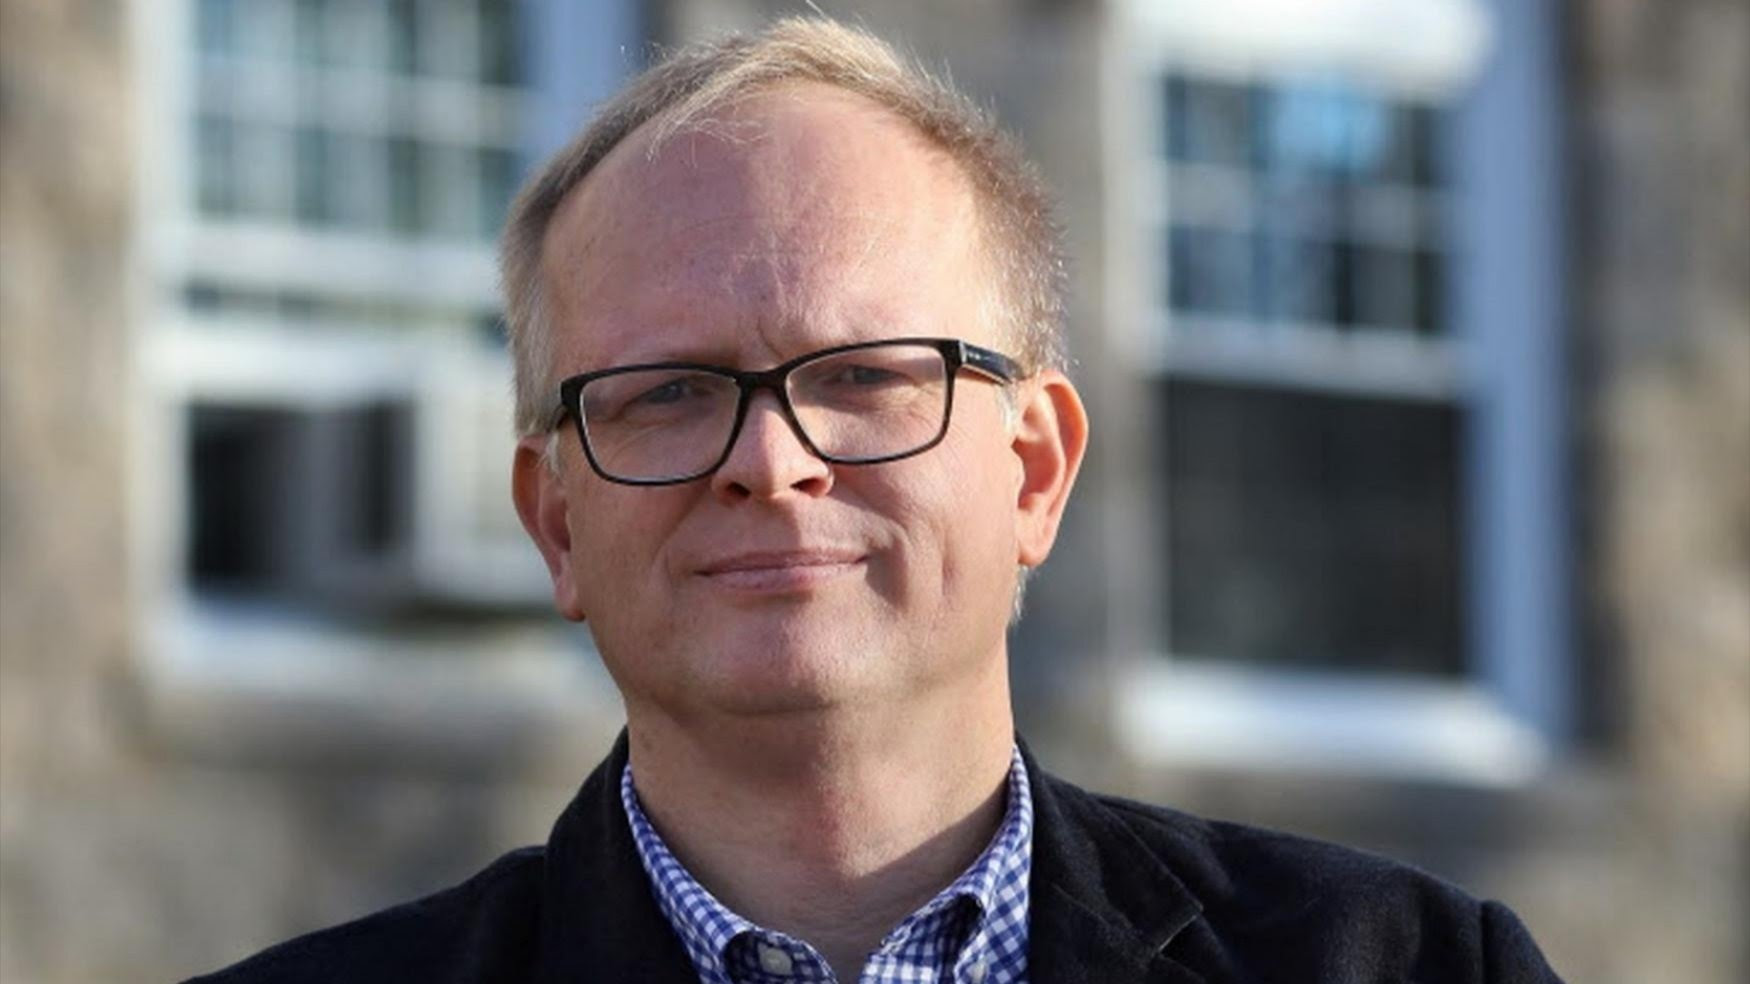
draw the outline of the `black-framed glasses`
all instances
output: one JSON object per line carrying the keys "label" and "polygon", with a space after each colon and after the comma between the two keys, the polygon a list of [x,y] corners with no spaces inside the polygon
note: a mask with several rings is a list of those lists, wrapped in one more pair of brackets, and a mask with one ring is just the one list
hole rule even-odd
{"label": "black-framed glasses", "polygon": [[772,390],[793,432],[811,453],[828,462],[850,465],[878,464],[917,455],[939,444],[947,432],[952,411],[955,379],[963,367],[1004,385],[1024,376],[1022,365],[1004,354],[952,338],[898,338],[836,346],[804,355],[767,370],[745,371],[694,362],[665,362],[617,367],[572,376],[560,382],[557,426],[566,417],[573,419],[590,467],[605,480],[631,485],[656,486],[687,482],[712,473],[728,459],[756,390]]}

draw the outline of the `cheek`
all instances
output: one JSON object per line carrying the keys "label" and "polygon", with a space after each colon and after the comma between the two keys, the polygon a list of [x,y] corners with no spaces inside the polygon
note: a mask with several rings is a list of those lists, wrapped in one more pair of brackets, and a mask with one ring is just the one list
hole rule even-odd
{"label": "cheek", "polygon": [[937,540],[942,546],[941,571],[945,584],[953,589],[957,582],[970,581],[979,589],[987,589],[994,572],[1007,577],[1017,558],[1015,531],[1015,499],[1018,488],[1017,466],[1007,449],[945,443],[936,487],[932,493],[941,505],[934,513],[942,524]]}
{"label": "cheek", "polygon": [[616,599],[649,595],[651,576],[660,573],[661,551],[673,526],[674,508],[663,490],[625,489],[590,489],[600,494],[580,496],[570,516],[572,561],[583,603],[604,611],[604,601],[616,608],[625,603]]}

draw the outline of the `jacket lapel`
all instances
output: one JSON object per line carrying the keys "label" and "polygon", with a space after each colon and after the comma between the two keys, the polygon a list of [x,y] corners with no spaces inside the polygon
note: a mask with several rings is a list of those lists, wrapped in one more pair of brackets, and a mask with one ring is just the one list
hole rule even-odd
{"label": "jacket lapel", "polygon": [[1030,904],[1029,980],[1036,984],[1117,984],[1124,982],[1191,984],[1204,979],[1162,953],[1168,943],[1200,914],[1201,906],[1182,883],[1112,809],[1084,791],[1044,773],[1023,745],[1023,753],[1034,793],[1035,825]]}
{"label": "jacket lapel", "polygon": [[635,847],[619,796],[619,780],[627,761],[627,737],[623,730],[608,757],[590,776],[555,825],[547,847],[538,961],[534,979],[542,984],[635,981],[657,984],[697,984],[697,975],[680,942],[655,901]]}

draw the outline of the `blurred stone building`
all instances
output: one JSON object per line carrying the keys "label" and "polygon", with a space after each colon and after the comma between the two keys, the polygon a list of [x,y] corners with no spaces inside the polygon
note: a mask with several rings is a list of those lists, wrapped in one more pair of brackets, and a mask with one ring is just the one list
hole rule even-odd
{"label": "blurred stone building", "polygon": [[[1515,906],[1569,980],[1730,982],[1750,968],[1750,235],[1750,5],[1732,0],[1345,0],[1197,5],[1118,0],[907,1],[826,7],[901,42],[999,110],[1059,188],[1076,267],[1071,339],[1097,431],[1084,486],[1013,642],[1022,728],[1045,761],[1086,785],[1382,850]],[[642,59],[647,40],[670,44],[796,8],[776,0],[85,1],[3,0],[0,54],[0,979],[24,983],[176,979],[301,932],[452,883],[510,847],[537,841],[620,724],[616,701],[582,637],[544,612],[542,576],[504,501],[508,372],[497,332],[490,239],[518,178]]]}

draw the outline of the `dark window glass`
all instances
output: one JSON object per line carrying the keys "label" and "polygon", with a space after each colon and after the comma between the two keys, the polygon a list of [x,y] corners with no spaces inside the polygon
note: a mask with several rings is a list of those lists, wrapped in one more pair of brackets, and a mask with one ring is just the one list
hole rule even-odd
{"label": "dark window glass", "polygon": [[417,0],[387,0],[388,26],[387,31],[388,53],[387,63],[391,71],[409,76],[417,70],[420,29]]}
{"label": "dark window glass", "polygon": [[1437,188],[1446,185],[1446,170],[1443,163],[1443,113],[1438,109],[1425,105],[1412,105],[1407,110],[1406,128],[1410,166],[1410,177],[1413,183],[1426,188]]}
{"label": "dark window glass", "polygon": [[520,163],[517,153],[497,149],[487,149],[480,152],[478,166],[481,196],[480,216],[482,223],[481,233],[486,239],[496,235],[502,225],[512,199],[516,193],[521,175]]}
{"label": "dark window glass", "polygon": [[1182,162],[1244,166],[1253,160],[1253,89],[1247,85],[1170,75],[1166,82],[1167,141],[1169,158]]}
{"label": "dark window glass", "polygon": [[1166,445],[1167,489],[1163,522],[1170,594],[1163,631],[1172,651],[1183,656],[1289,668],[1454,675],[1463,672],[1465,643],[1460,609],[1462,570],[1458,467],[1462,420],[1454,407],[1183,381],[1161,383],[1159,408]]}
{"label": "dark window glass", "polygon": [[406,469],[413,425],[407,407],[385,402],[332,410],[299,410],[199,403],[189,410],[188,578],[198,590],[264,597],[323,594],[338,566],[389,552],[406,538]]}
{"label": "dark window glass", "polygon": [[190,311],[201,313],[210,313],[220,310],[223,300],[223,292],[221,288],[211,284],[197,282],[185,285],[183,292],[184,303]]}
{"label": "dark window glass", "polygon": [[1243,316],[1253,313],[1255,263],[1253,238],[1248,232],[1190,227],[1175,227],[1170,232],[1168,281],[1170,285],[1170,303],[1174,309],[1201,314]]}
{"label": "dark window glass", "polygon": [[236,161],[236,128],[229,118],[203,115],[196,119],[195,192],[198,209],[207,215],[228,215],[238,210],[238,195]]}
{"label": "dark window glass", "polygon": [[1428,335],[1445,334],[1447,330],[1446,257],[1444,253],[1430,248],[1415,252],[1416,297],[1416,328],[1422,333]]}
{"label": "dark window glass", "polygon": [[515,85],[521,81],[521,63],[520,24],[518,16],[518,5],[507,0],[480,0],[479,8],[480,56],[481,80],[490,84]]}
{"label": "dark window glass", "polygon": [[195,17],[195,28],[197,48],[202,54],[221,55],[232,53],[237,45],[236,0],[200,0]]}
{"label": "dark window glass", "polygon": [[1329,242],[1280,236],[1265,236],[1259,240],[1262,314],[1268,320],[1313,323],[1329,323],[1334,320],[1338,253],[1336,246]]}
{"label": "dark window glass", "polygon": [[329,137],[326,131],[315,127],[300,127],[295,136],[294,213],[299,222],[314,225],[327,225],[333,218],[329,200],[330,178]]}
{"label": "dark window glass", "polygon": [[1415,258],[1412,253],[1396,249],[1356,245],[1351,251],[1352,263],[1349,273],[1353,280],[1352,287],[1354,302],[1351,323],[1376,328],[1413,327],[1417,320],[1416,279]]}
{"label": "dark window glass", "polygon": [[420,144],[414,139],[399,137],[388,140],[387,153],[390,228],[397,233],[409,235],[421,232],[426,227],[422,207],[422,174],[420,162]]}
{"label": "dark window glass", "polygon": [[260,591],[272,583],[281,552],[284,523],[275,521],[284,503],[279,491],[295,457],[295,416],[291,411],[198,406],[190,410],[189,469],[190,476],[188,561],[190,578],[197,588],[234,591]]}
{"label": "dark window glass", "polygon": [[323,0],[297,0],[293,6],[293,55],[297,61],[310,65],[319,64],[327,58],[324,30],[325,13]]}

